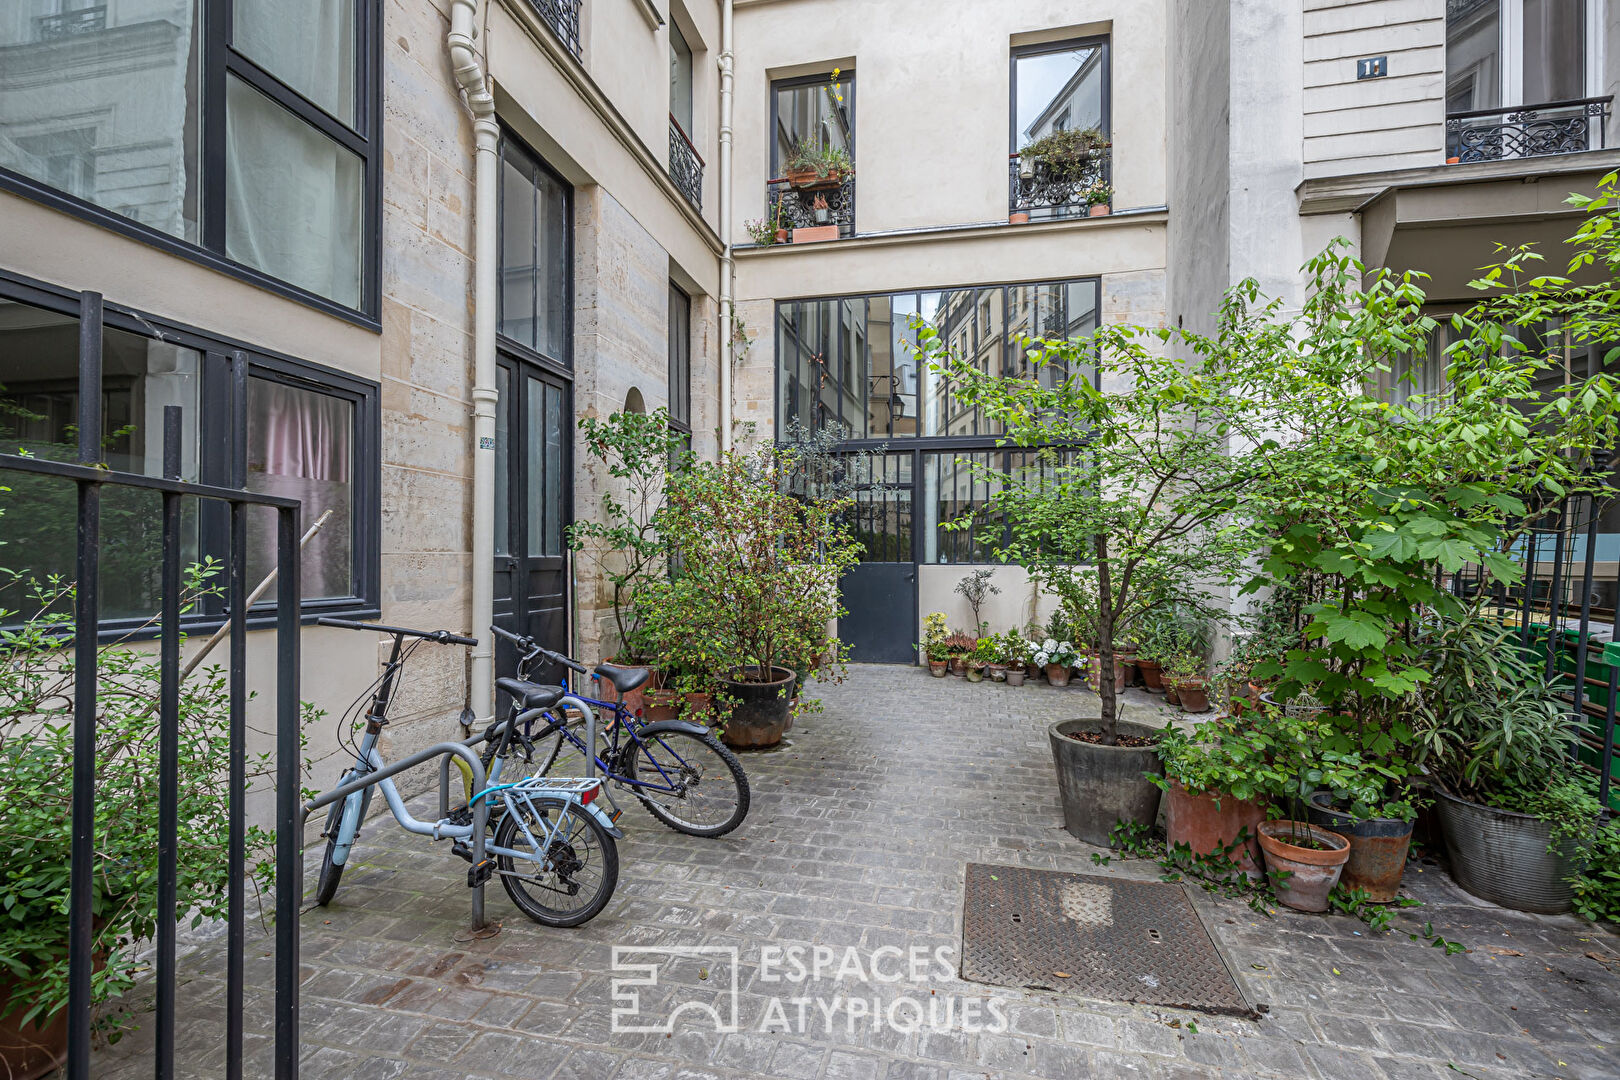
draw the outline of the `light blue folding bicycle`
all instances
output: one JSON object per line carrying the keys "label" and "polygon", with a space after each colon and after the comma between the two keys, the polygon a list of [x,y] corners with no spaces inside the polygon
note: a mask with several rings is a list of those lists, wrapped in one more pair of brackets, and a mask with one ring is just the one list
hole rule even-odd
{"label": "light blue folding bicycle", "polygon": [[[356,759],[329,797],[350,784],[356,788],[332,803],[322,835],[328,840],[314,899],[323,907],[331,902],[360,833],[373,788],[380,788],[394,819],[408,832],[450,842],[452,853],[469,862],[468,885],[475,888],[496,876],[515,905],[532,920],[555,928],[581,925],[603,910],[615,889],[618,873],[616,841],[623,835],[596,801],[603,790],[599,779],[528,776],[511,783],[500,782],[501,772],[514,741],[531,757],[533,749],[520,724],[568,698],[562,687],[538,687],[530,711],[493,724],[479,737],[412,755],[424,761],[441,756],[440,818],[431,822],[418,820],[408,811],[390,776],[407,762],[387,766],[377,747],[400,672],[422,640],[472,646],[477,640],[441,631],[424,631],[324,617],[319,624],[394,635],[392,652],[377,681],[358,697],[339,725],[340,737]],[[482,763],[485,783],[463,807],[448,807],[450,756]],[[353,744],[351,718],[370,694],[361,741]],[[482,754],[445,754],[488,742]],[[487,823],[495,823],[493,839],[486,837]]]}

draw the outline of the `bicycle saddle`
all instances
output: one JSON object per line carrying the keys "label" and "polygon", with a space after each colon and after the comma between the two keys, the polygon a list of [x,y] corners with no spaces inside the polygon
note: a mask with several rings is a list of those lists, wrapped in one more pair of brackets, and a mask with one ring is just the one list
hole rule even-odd
{"label": "bicycle saddle", "polygon": [[630,692],[644,684],[650,676],[650,670],[645,667],[626,667],[605,663],[596,666],[593,673],[608,680],[621,694]]}
{"label": "bicycle saddle", "polygon": [[565,693],[563,687],[533,683],[529,681],[511,677],[501,677],[496,680],[497,687],[514,697],[523,709],[547,708],[557,703]]}

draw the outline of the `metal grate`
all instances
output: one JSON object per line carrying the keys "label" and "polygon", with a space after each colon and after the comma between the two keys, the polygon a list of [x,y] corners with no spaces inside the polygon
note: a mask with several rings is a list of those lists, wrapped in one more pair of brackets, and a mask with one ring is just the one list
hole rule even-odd
{"label": "metal grate", "polygon": [[1247,1016],[1253,1014],[1180,886],[1120,880],[1023,868],[968,864],[966,875],[961,978],[995,985],[1042,989],[1080,996]]}

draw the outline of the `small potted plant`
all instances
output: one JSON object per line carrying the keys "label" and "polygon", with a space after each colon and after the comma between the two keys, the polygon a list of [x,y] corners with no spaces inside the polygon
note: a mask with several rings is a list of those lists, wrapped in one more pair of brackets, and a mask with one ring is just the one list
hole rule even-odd
{"label": "small potted plant", "polygon": [[1069,685],[1072,670],[1082,659],[1081,655],[1070,642],[1046,638],[1034,652],[1033,661],[1045,671],[1049,683],[1060,688]]}
{"label": "small potted plant", "polygon": [[764,247],[786,242],[788,238],[787,223],[782,219],[780,203],[770,207],[770,214],[764,218],[745,222],[745,229],[755,244]]}
{"label": "small potted plant", "polygon": [[1027,676],[1027,669],[1032,657],[1030,645],[1017,630],[1009,630],[1004,639],[1004,660],[1007,666],[1005,680],[1009,686],[1016,687],[1023,685]]}
{"label": "small potted plant", "polygon": [[1099,182],[1088,189],[1085,196],[1089,217],[1107,216],[1110,212],[1110,204],[1113,194],[1112,186],[1105,182]]}
{"label": "small potted plant", "polygon": [[945,648],[952,674],[961,677],[966,675],[968,658],[977,645],[977,639],[973,636],[957,631],[952,631],[945,640]]}
{"label": "small potted plant", "polygon": [[923,642],[919,646],[925,654],[931,675],[935,677],[943,677],[948,673],[949,655],[946,642],[949,635],[945,614],[941,612],[934,612],[925,616],[923,622]]}
{"label": "small potted plant", "polygon": [[970,682],[978,682],[983,680],[991,664],[995,661],[998,654],[997,642],[993,636],[979,638],[972,652],[968,655],[966,663],[966,676]]}
{"label": "small potted plant", "polygon": [[853,161],[847,151],[841,147],[821,144],[818,140],[801,140],[794,145],[783,167],[783,176],[791,187],[801,191],[823,191],[837,188],[854,173]]}
{"label": "small potted plant", "polygon": [[1197,714],[1209,711],[1208,681],[1203,674],[1203,661],[1193,653],[1182,652],[1174,655],[1165,667],[1164,676],[1167,686],[1174,686],[1177,702],[1185,712]]}

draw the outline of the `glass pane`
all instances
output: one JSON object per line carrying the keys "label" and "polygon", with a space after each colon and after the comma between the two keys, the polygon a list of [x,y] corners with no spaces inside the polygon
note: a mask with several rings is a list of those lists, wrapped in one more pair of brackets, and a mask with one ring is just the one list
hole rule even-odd
{"label": "glass pane", "polygon": [[693,60],[691,50],[677,26],[672,22],[669,26],[670,48],[670,114],[690,138],[693,133]]}
{"label": "glass pane", "polygon": [[504,155],[501,173],[500,312],[500,333],[531,347],[535,346],[536,230],[536,192],[531,178],[510,155]]}
{"label": "glass pane", "polygon": [[1502,105],[1500,0],[1474,0],[1470,2],[1448,4],[1446,51],[1446,108],[1449,113],[1495,108]]}
{"label": "glass pane", "polygon": [[915,306],[915,297],[907,295],[900,297],[876,296],[867,303],[867,324],[871,350],[867,420],[869,437],[916,435],[918,428],[918,363],[915,351],[915,334],[910,325]]}
{"label": "glass pane", "polygon": [[[198,352],[109,327],[104,332],[102,400],[102,450],[110,468],[150,475],[162,474],[162,415],[166,404],[182,408],[182,477],[197,479],[197,437],[202,359]],[[26,451],[40,457],[73,461],[77,455],[78,361],[77,319],[17,303],[0,300],[0,452]],[[111,486],[103,492],[101,519],[101,618],[108,620],[151,617],[159,607],[161,562],[161,500],[157,493]],[[76,495],[74,485],[48,478],[14,474],[4,481],[10,492],[0,491],[0,565],[43,579],[54,573],[73,580],[76,550]],[[197,506],[189,499],[182,505],[182,562],[197,560]],[[25,609],[21,586],[0,592],[0,608]]]}
{"label": "glass pane", "polygon": [[862,562],[912,562],[912,454],[857,454],[847,458],[853,505],[850,511],[850,524],[856,539],[863,545]]}
{"label": "glass pane", "polygon": [[[982,563],[995,561],[993,548],[1003,538],[1000,528],[984,519],[986,503],[1001,486],[973,472],[974,463],[981,468],[1001,467],[1003,454],[986,451],[973,453],[948,452],[925,455],[923,461],[924,551],[922,560],[932,563]],[[965,530],[945,529],[945,525],[963,519],[972,520],[972,525]]]}
{"label": "glass pane", "polygon": [[511,554],[512,545],[510,535],[511,524],[509,503],[511,490],[510,416],[513,405],[510,386],[511,376],[509,368],[497,367],[498,400],[496,405],[495,466],[494,550],[497,557]]}
{"label": "glass pane", "polygon": [[1586,21],[1585,0],[1524,0],[1523,21],[1523,105],[1580,99],[1586,92],[1585,65]]}
{"label": "glass pane", "polygon": [[546,554],[544,508],[547,473],[556,466],[547,452],[545,422],[545,384],[529,377],[525,382],[526,408],[525,453],[527,478],[526,505],[526,554],[531,557]]}
{"label": "glass pane", "polygon": [[807,430],[817,431],[838,421],[836,409],[828,411],[827,400],[837,401],[829,359],[834,353],[833,329],[837,305],[835,301],[802,301],[779,304],[779,335],[783,431],[778,433],[781,438],[795,422]]}
{"label": "glass pane", "polygon": [[668,333],[668,381],[669,412],[673,420],[688,425],[691,420],[690,397],[690,362],[691,334],[690,317],[691,301],[673,282],[669,288]]}
{"label": "glass pane", "polygon": [[236,49],[320,107],[347,124],[354,125],[357,57],[354,0],[234,0],[232,7],[232,32]]}
{"label": "glass pane", "polygon": [[542,172],[539,199],[538,313],[537,349],[549,357],[563,364],[571,363],[570,335],[571,319],[569,292],[571,273],[569,232],[571,224],[568,212],[567,189],[548,174]]}
{"label": "glass pane", "polygon": [[1103,45],[1095,43],[1019,57],[1015,62],[1015,129],[1012,148],[1015,152],[1053,131],[1097,129],[1106,133],[1103,111]]}
{"label": "glass pane", "polygon": [[854,158],[853,118],[854,84],[852,73],[843,72],[836,84],[828,77],[809,84],[775,88],[776,108],[776,128],[772,144],[772,178],[781,177],[783,166],[801,144],[816,150],[839,149]]}
{"label": "glass pane", "polygon": [[[302,502],[301,519],[305,530],[326,510],[333,511],[331,519],[303,548],[301,594],[305,599],[351,596],[354,592],[352,580],[354,406],[349,400],[255,376],[248,383],[247,490],[298,499]],[[272,511],[262,510],[250,516],[248,580],[256,585],[275,565],[277,553],[276,519]]]}
{"label": "glass pane", "polygon": [[362,165],[359,158],[234,77],[228,81],[225,159],[226,177],[226,254],[233,259],[352,308],[361,302]]}
{"label": "glass pane", "polygon": [[0,9],[0,165],[187,242],[200,243],[201,197],[201,53],[200,0],[158,0],[118,5],[52,0],[11,0]]}
{"label": "glass pane", "polygon": [[545,539],[542,554],[555,557],[563,554],[564,493],[565,436],[568,429],[564,408],[564,390],[558,386],[546,384],[545,435],[546,461],[544,499],[544,529]]}

